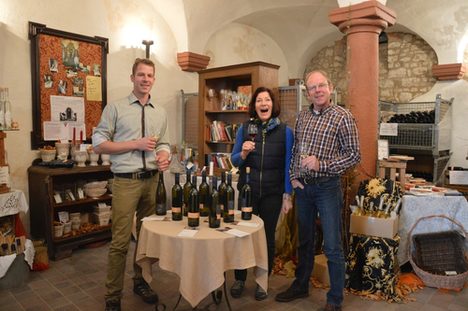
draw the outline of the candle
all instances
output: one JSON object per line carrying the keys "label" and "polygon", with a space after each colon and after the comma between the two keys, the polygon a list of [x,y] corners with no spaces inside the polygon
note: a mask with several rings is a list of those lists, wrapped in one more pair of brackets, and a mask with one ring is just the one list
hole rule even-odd
{"label": "candle", "polygon": [[76,139],[76,129],[77,128],[73,127],[73,132],[72,141],[73,145],[75,145]]}

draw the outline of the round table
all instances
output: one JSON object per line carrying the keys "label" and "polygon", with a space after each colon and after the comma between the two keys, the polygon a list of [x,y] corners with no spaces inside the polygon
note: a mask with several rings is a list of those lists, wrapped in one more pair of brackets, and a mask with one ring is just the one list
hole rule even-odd
{"label": "round table", "polygon": [[[137,247],[136,262],[142,267],[143,276],[149,284],[152,280],[152,272],[151,265],[158,260],[160,268],[176,273],[180,278],[179,290],[182,296],[194,307],[198,305],[200,301],[212,292],[222,286],[225,280],[224,274],[226,270],[255,268],[256,281],[263,289],[267,290],[268,280],[268,265],[266,239],[263,227],[263,221],[253,214],[251,221],[241,221],[240,212],[235,215],[236,224],[221,222],[221,228],[228,227],[248,233],[245,237],[235,236],[227,232],[222,232],[208,227],[207,217],[200,217],[200,226],[196,233],[193,237],[182,236],[178,235],[187,227],[187,220],[186,216],[182,221],[172,221],[170,213],[162,220],[147,219],[143,221]],[[251,224],[246,226],[241,224]]]}

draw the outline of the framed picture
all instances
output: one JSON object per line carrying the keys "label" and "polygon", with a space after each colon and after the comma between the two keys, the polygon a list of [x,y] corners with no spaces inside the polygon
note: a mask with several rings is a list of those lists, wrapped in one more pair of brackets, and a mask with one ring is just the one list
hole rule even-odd
{"label": "framed picture", "polygon": [[33,104],[33,129],[31,133],[31,149],[38,149],[49,143],[46,141],[69,140],[75,140],[91,142],[92,129],[98,124],[103,109],[107,102],[106,89],[106,71],[107,67],[108,39],[96,36],[92,37],[49,28],[42,24],[29,22],[29,38],[31,42],[31,56]]}

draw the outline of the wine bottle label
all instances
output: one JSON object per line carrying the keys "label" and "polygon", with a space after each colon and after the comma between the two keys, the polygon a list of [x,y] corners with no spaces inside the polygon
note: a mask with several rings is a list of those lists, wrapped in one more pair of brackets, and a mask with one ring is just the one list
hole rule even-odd
{"label": "wine bottle label", "polygon": [[199,218],[199,213],[192,213],[194,212],[190,213],[189,211],[188,216],[188,218]]}
{"label": "wine bottle label", "polygon": [[234,210],[233,209],[229,209],[228,214],[230,215],[234,215]]}
{"label": "wine bottle label", "polygon": [[253,208],[251,207],[242,207],[242,212],[252,212]]}
{"label": "wine bottle label", "polygon": [[199,206],[200,210],[204,208],[204,203],[199,203]]}
{"label": "wine bottle label", "polygon": [[181,213],[182,209],[181,207],[172,207],[171,209],[173,213]]}
{"label": "wine bottle label", "polygon": [[221,214],[217,214],[216,217],[217,220],[220,220],[221,218]]}

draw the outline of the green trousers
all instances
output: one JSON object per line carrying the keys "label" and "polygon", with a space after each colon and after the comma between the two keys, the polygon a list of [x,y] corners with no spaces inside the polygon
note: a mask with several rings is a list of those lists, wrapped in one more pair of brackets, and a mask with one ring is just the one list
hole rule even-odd
{"label": "green trousers", "polygon": [[[137,217],[136,230],[138,236],[140,231],[142,218],[155,213],[155,197],[157,182],[157,175],[150,178],[137,180],[125,178],[115,177],[113,184],[112,213],[112,239],[109,250],[108,259],[108,267],[106,283],[107,292],[105,296],[106,300],[120,299],[123,288],[125,273],[126,260],[128,251],[135,212]],[[142,279],[141,267],[135,263],[136,247],[133,259],[134,274],[133,279]]]}

